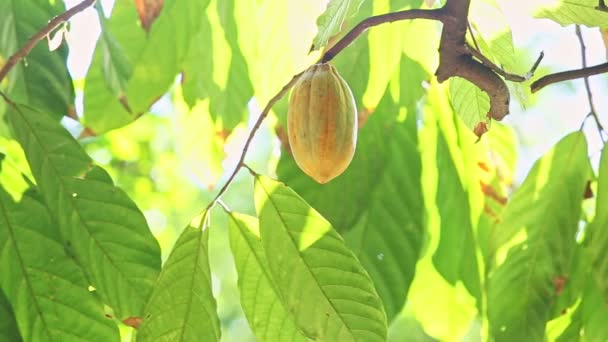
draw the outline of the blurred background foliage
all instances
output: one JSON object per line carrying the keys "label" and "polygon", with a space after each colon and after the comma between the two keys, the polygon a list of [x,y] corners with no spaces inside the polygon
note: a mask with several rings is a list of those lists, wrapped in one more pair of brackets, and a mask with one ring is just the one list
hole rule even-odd
{"label": "blurred background foliage", "polygon": [[[491,235],[492,218],[500,214],[505,205],[500,201],[520,186],[534,162],[567,133],[578,129],[587,111],[580,80],[553,86],[533,96],[526,85],[511,85],[515,99],[511,113],[503,123],[492,123],[490,131],[479,143],[470,130],[487,112],[487,96],[458,84],[437,84],[432,76],[438,64],[439,24],[419,19],[377,27],[362,35],[333,61],[351,87],[358,103],[361,131],[357,155],[347,173],[323,187],[302,176],[285,147],[287,97],[279,102],[258,132],[246,160],[254,170],[286,182],[334,225],[352,247],[372,275],[384,271],[373,260],[386,257],[363,245],[363,233],[376,228],[368,223],[380,221],[390,229],[390,216],[400,217],[398,211],[385,213],[381,209],[401,200],[417,210],[400,242],[411,243],[411,249],[391,248],[409,263],[394,267],[401,273],[387,280],[404,286],[396,294],[378,284],[380,295],[396,299],[385,307],[393,319],[389,332],[390,341],[480,340],[484,323],[477,315],[487,309],[481,305],[483,271],[489,255],[506,251],[476,250],[474,244]],[[140,29],[133,1],[106,1],[74,18],[67,36],[69,48],[68,66],[75,85],[75,113],[79,121],[64,117],[62,122],[80,141],[90,156],[108,171],[118,186],[125,190],[141,209],[160,244],[164,261],[184,226],[208,204],[237,163],[244,142],[263,106],[291,77],[319,59],[320,51],[310,51],[318,29],[315,21],[324,12],[327,1],[243,1],[239,0],[167,1],[161,15],[147,33]],[[479,47],[494,61],[514,73],[525,73],[542,49],[547,55],[537,75],[580,66],[573,33],[550,20],[532,19],[534,14],[559,21],[566,9],[541,2],[474,0],[470,17]],[[213,290],[217,299],[223,341],[255,341],[240,306],[237,278],[228,238],[228,218],[217,208],[212,212],[209,249]],[[433,1],[411,0],[365,0],[341,26],[341,34],[365,17],[392,11],[438,5]],[[243,170],[222,199],[234,211],[254,215],[252,178]],[[14,169],[29,174],[25,157],[2,122],[0,152]],[[605,59],[605,50],[596,29],[585,29],[591,62]],[[592,164],[597,167],[601,142],[591,125],[585,127]],[[24,186],[19,174],[2,171],[2,184],[16,187],[15,194]],[[48,112],[69,111],[70,99],[61,98]],[[608,109],[606,97],[596,96],[598,112]],[[594,89],[606,89],[606,77],[594,78]],[[422,178],[422,184],[398,183],[402,179]],[[14,44],[0,49],[3,59],[15,48]],[[451,232],[446,226],[455,222],[464,230]],[[488,200],[488,188],[499,194]],[[392,195],[391,188],[407,189]],[[130,328],[121,328],[126,337]],[[407,304],[402,308],[408,288]],[[452,107],[461,117],[454,117]]]}

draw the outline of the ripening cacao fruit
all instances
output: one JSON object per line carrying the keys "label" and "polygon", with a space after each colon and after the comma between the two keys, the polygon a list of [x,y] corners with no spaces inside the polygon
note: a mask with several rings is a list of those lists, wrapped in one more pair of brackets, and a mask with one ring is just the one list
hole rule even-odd
{"label": "ripening cacao fruit", "polygon": [[307,69],[294,86],[289,102],[288,117],[288,138],[292,153],[297,164],[305,173],[320,183],[326,183],[344,172],[352,160],[355,151],[357,136],[357,115],[354,97],[348,85],[331,64],[316,64]]}

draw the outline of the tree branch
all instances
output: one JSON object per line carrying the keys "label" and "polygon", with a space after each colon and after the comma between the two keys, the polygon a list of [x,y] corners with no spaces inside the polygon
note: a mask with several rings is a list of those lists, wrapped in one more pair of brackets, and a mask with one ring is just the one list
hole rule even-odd
{"label": "tree branch", "polygon": [[540,52],[539,56],[529,71],[524,75],[519,75],[507,72],[498,66],[494,63],[488,58],[480,52],[478,48],[471,47],[468,43],[465,47],[466,47],[473,57],[477,58],[479,60],[485,65],[493,70],[497,74],[501,76],[506,80],[514,82],[523,82],[529,80],[533,75],[540,63],[544,57],[544,52]]}
{"label": "tree branch", "polygon": [[[415,9],[396,12],[370,17],[362,21],[323,54],[318,63],[325,63],[329,62],[369,28],[383,24],[402,20],[417,19],[435,20],[443,23],[442,33],[439,51],[440,55],[440,64],[436,73],[437,79],[442,82],[453,76],[462,77],[475,84],[488,94],[490,98],[491,106],[488,116],[499,121],[509,112],[509,92],[504,80],[491,68],[478,61],[473,59],[465,41],[465,36],[467,28],[470,0],[448,0],[442,8],[436,9]],[[205,209],[202,220],[204,221],[210,210],[220,201],[220,197],[225,193],[241,168],[246,167],[244,160],[252,140],[260,126],[274,104],[286,94],[304,72],[301,72],[293,77],[268,103],[258,118],[247,139],[238,162],[235,168],[226,182]],[[533,69],[539,64],[538,60]],[[478,57],[483,55],[479,52]]]}
{"label": "tree branch", "polygon": [[[593,98],[589,81],[588,76],[583,77],[590,112],[585,118],[581,126],[582,128],[587,117],[591,116],[594,120],[600,137],[605,145],[605,141],[604,134],[605,130],[600,122],[594,105]],[[580,25],[575,25],[575,31],[579,42],[581,53],[581,59],[582,67],[587,68],[586,48],[583,37],[581,32]]]}
{"label": "tree branch", "polygon": [[608,72],[608,63],[602,63],[594,66],[560,72],[552,74],[547,75],[540,78],[531,84],[531,92],[533,93],[538,91],[546,86],[554,83],[582,78],[604,73]]}
{"label": "tree branch", "polygon": [[358,24],[333,46],[325,52],[320,61],[320,63],[325,63],[330,61],[345,48],[351,44],[355,39],[369,28],[375,26],[387,23],[391,23],[397,21],[415,19],[425,19],[443,21],[443,8],[438,9],[415,9],[389,13],[370,17],[363,20]]}
{"label": "tree branch", "polygon": [[0,70],[0,82],[4,79],[11,69],[35,47],[39,41],[43,39],[51,32],[61,24],[68,20],[76,14],[93,5],[96,0],[83,0],[82,2],[60,14],[49,21],[48,24],[30,38],[28,40],[21,49],[8,58],[7,62]]}
{"label": "tree branch", "polygon": [[228,188],[242,167],[245,167],[245,158],[251,143],[258,129],[260,128],[261,124],[267,116],[272,108],[289,90],[298,80],[304,72],[301,72],[296,75],[287,83],[283,87],[276,95],[271,98],[256,121],[251,131],[248,136],[240,156],[238,163],[226,182],[219,191],[212,201],[207,206],[202,220],[204,220],[207,214],[210,210],[218,201]]}
{"label": "tree branch", "polygon": [[490,109],[487,116],[496,120],[502,120],[509,112],[510,95],[505,81],[501,78],[489,67],[474,59],[466,47],[465,37],[467,29],[470,0],[448,0],[444,6],[444,15],[442,35],[439,49],[440,57],[440,64],[435,74],[438,81],[442,82],[452,77],[461,77],[476,85],[488,95],[490,100]]}
{"label": "tree branch", "polygon": [[[470,0],[447,0],[443,8],[426,10],[420,9],[408,10],[370,17],[359,23],[331,48],[327,50],[320,60],[321,64],[330,61],[339,53],[370,27],[401,20],[416,19],[426,19],[440,21],[443,25],[439,50],[440,56],[440,63],[435,75],[440,83],[455,76],[464,78],[473,83],[487,93],[490,99],[490,109],[487,115],[496,120],[500,120],[509,113],[509,103],[510,97],[508,89],[503,79],[499,77],[494,69],[472,58],[472,53],[466,44],[465,37],[467,29]],[[503,71],[503,76],[508,77],[512,76]],[[483,56],[480,52],[477,57]]]}

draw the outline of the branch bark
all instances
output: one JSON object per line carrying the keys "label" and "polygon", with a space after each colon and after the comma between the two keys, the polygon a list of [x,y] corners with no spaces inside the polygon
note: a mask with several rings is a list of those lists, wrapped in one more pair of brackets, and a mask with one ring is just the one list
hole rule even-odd
{"label": "branch bark", "polygon": [[581,78],[587,77],[608,72],[608,63],[602,63],[594,66],[560,72],[544,76],[535,81],[531,85],[531,92],[533,93],[538,91],[548,85],[559,82]]}
{"label": "branch bark", "polygon": [[490,109],[487,115],[496,120],[500,120],[509,113],[509,107],[510,95],[505,82],[492,68],[473,58],[472,53],[465,40],[467,29],[470,0],[447,0],[444,6],[438,9],[423,10],[419,9],[408,10],[371,17],[364,20],[357,25],[331,48],[327,50],[320,60],[321,64],[330,61],[341,51],[349,45],[360,35],[371,27],[400,20],[415,19],[426,19],[440,21],[443,25],[439,49],[440,63],[435,74],[440,83],[452,77],[461,77],[473,83],[489,95],[490,101]]}
{"label": "branch bark", "polygon": [[83,0],[83,1],[50,20],[47,25],[31,37],[28,40],[22,47],[22,48],[8,58],[7,62],[0,70],[0,83],[16,64],[22,59],[29,54],[34,47],[51,32],[61,24],[67,21],[76,14],[93,5],[96,0]]}

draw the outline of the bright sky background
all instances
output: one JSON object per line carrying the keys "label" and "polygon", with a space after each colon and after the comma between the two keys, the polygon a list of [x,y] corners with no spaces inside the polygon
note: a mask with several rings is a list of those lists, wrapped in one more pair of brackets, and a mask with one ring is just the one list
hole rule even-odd
{"label": "bright sky background", "polygon": [[[511,105],[511,112],[503,122],[514,127],[520,140],[520,157],[516,174],[516,181],[521,182],[534,162],[561,138],[568,133],[578,129],[583,119],[589,112],[583,79],[551,85],[540,91],[538,103],[523,110],[514,100]],[[580,48],[573,26],[563,27],[549,20],[532,18],[534,12],[539,6],[557,2],[555,0],[498,0],[512,29],[516,48],[525,48],[537,55],[543,50],[546,55],[541,65],[550,67],[557,71],[579,68],[581,64]],[[68,40],[71,50],[67,65],[75,79],[84,78],[99,32],[99,24],[96,13],[93,9],[88,9],[72,18]],[[587,48],[588,65],[603,63],[606,59],[606,52],[598,28],[582,28]],[[608,126],[608,104],[603,92],[608,86],[605,76],[601,75],[590,78],[596,108],[604,126]],[[593,120],[589,119],[584,128],[589,144],[589,152],[596,167],[602,145]],[[102,5],[108,13],[114,0],[101,0]],[[73,6],[81,0],[65,0],[66,6]],[[245,139],[246,134],[239,134],[241,139]],[[233,142],[236,147],[243,143]]]}

